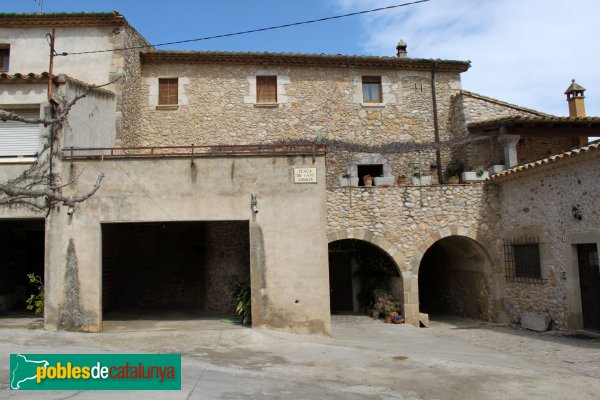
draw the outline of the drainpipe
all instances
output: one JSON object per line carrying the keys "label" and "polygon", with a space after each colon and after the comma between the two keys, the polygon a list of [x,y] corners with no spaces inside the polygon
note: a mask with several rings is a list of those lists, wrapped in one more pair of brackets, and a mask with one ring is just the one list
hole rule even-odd
{"label": "drainpipe", "polygon": [[[434,61],[432,66],[431,73],[431,82],[432,102],[433,114],[434,130],[434,134],[435,144],[439,145],[440,141],[437,105],[436,91],[435,80],[436,74],[435,74],[437,62]],[[441,165],[441,152],[438,146],[436,149],[436,163],[438,179],[438,183],[442,183],[443,179]]]}

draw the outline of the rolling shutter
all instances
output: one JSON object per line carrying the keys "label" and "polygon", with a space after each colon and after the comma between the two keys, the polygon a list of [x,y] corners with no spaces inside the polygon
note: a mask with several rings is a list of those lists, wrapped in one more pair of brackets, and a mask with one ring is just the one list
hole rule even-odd
{"label": "rolling shutter", "polygon": [[[32,156],[36,155],[39,149],[40,137],[40,125],[12,121],[0,122],[0,157],[15,156]],[[39,110],[14,110],[15,112],[28,118],[39,118]]]}

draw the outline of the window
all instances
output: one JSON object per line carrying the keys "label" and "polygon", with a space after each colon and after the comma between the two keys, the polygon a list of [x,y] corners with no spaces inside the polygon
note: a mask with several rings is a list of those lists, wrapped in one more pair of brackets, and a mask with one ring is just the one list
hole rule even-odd
{"label": "window", "polygon": [[158,105],[178,105],[178,78],[159,78],[159,94]]}
{"label": "window", "polygon": [[9,61],[10,49],[9,45],[4,45],[0,44],[0,72],[7,72],[9,69]]}
{"label": "window", "polygon": [[531,283],[542,283],[547,280],[542,279],[541,268],[539,240],[532,238],[508,240],[504,240],[505,271],[507,281],[511,281]]}
{"label": "window", "polygon": [[[40,136],[40,125],[36,124],[32,124],[14,121],[7,121],[0,123],[0,160],[5,157],[22,157],[35,156],[39,150]],[[12,111],[27,118],[39,118],[40,114],[40,108],[35,109],[8,109],[8,111]]]}
{"label": "window", "polygon": [[383,164],[362,164],[357,166],[357,170],[359,181],[359,186],[366,186],[363,177],[368,175],[372,177],[378,177],[383,176]]}
{"label": "window", "polygon": [[381,76],[363,76],[362,80],[363,102],[368,103],[382,103],[382,89]]}
{"label": "window", "polygon": [[256,76],[256,102],[259,103],[271,103],[269,104],[277,103],[277,76]]}

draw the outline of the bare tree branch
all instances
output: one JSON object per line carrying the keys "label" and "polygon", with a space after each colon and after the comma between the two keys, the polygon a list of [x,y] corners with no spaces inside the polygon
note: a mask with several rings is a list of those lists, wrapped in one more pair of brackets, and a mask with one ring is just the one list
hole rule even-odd
{"label": "bare tree branch", "polygon": [[0,184],[0,206],[22,206],[36,211],[49,210],[55,205],[62,205],[71,206],[83,202],[93,196],[99,189],[104,176],[101,163],[100,170],[93,188],[85,194],[65,196],[61,193],[63,189],[74,184],[81,175],[83,170],[74,178],[64,184],[60,184],[60,177],[53,174],[54,143],[61,137],[60,132],[73,106],[80,100],[88,95],[91,90],[112,84],[121,78],[118,78],[110,82],[100,85],[85,85],[83,91],[67,101],[63,99],[59,104],[53,106],[51,118],[27,118],[15,112],[0,110],[0,122],[12,121],[49,126],[49,134],[42,135],[43,142],[35,162],[26,170],[17,177]]}

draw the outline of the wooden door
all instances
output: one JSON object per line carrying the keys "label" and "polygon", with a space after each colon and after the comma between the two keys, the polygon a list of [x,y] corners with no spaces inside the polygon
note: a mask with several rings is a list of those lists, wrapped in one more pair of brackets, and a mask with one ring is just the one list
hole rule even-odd
{"label": "wooden door", "polygon": [[351,268],[351,258],[349,254],[341,253],[329,253],[329,272],[330,294],[330,308],[332,313],[353,311],[352,271]]}
{"label": "wooden door", "polygon": [[596,244],[579,244],[577,247],[582,308],[584,329],[600,331],[600,268],[598,258],[598,250]]}

